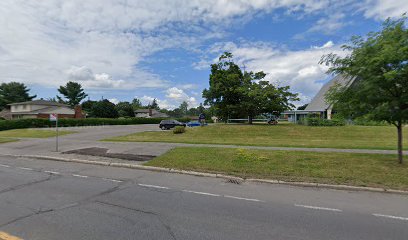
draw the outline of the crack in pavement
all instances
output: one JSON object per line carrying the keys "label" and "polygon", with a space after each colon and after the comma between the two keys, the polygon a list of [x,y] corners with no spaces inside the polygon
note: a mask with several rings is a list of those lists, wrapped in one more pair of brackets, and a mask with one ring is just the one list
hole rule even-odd
{"label": "crack in pavement", "polygon": [[147,214],[155,216],[160,222],[167,231],[172,238],[172,239],[177,240],[177,239],[174,232],[172,230],[170,226],[163,220],[161,215],[158,213],[150,211],[143,210],[141,209],[133,208],[117,204],[101,201],[96,200],[95,203],[98,203],[104,205],[115,207],[127,210],[135,211],[135,212]]}
{"label": "crack in pavement", "polygon": [[[46,213],[59,211],[63,210],[77,206],[79,206],[89,202],[93,198],[109,194],[118,190],[124,189],[126,188],[120,188],[120,187],[124,182],[121,183],[114,187],[100,193],[91,196],[81,200],[58,207],[43,210],[33,211],[33,210],[28,208],[29,210],[34,212],[33,213],[20,217],[14,219],[5,223],[0,225],[0,229],[1,228],[6,226],[28,218]],[[32,185],[39,183],[48,181],[52,179],[56,179],[61,177],[63,177],[59,175],[57,176],[51,174],[45,179],[43,179],[39,181],[32,182],[25,184],[13,187],[4,191],[0,192],[1,193],[12,191],[23,188],[24,187]]]}
{"label": "crack in pavement", "polygon": [[54,180],[60,178],[60,176],[58,176],[50,174],[47,178],[36,181],[31,182],[15,186],[5,189],[0,191],[0,194],[6,193],[12,191],[14,191],[20,189],[37,184],[52,180]]}
{"label": "crack in pavement", "polygon": [[24,216],[16,218],[10,221],[0,225],[0,229],[1,228],[14,223],[31,217],[33,216],[42,214],[54,211],[53,209],[49,209],[45,210],[41,210]]}

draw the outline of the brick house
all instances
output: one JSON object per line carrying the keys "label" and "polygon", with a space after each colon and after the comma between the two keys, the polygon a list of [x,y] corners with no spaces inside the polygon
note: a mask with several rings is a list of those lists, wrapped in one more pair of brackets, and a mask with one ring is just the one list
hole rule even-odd
{"label": "brick house", "polygon": [[16,119],[39,118],[48,118],[51,113],[59,115],[59,118],[84,118],[84,114],[83,114],[80,106],[75,107],[75,109],[69,108],[71,107],[65,104],[39,99],[41,100],[36,100],[24,102],[16,103],[9,104],[9,109],[6,109],[0,112],[0,117],[7,119]]}

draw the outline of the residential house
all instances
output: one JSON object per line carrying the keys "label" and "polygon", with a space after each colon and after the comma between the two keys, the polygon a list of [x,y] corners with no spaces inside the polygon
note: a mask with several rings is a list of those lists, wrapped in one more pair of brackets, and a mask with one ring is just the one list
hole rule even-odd
{"label": "residential house", "polygon": [[4,110],[0,112],[0,117],[7,119],[16,119],[39,118],[49,118],[49,114],[58,114],[59,118],[83,118],[84,116],[80,106],[78,106],[74,109],[70,108],[68,105],[51,101],[41,100],[36,100],[24,102],[8,104],[9,108]]}
{"label": "residential house", "polygon": [[155,109],[137,109],[135,112],[135,117],[146,118],[167,118],[170,116],[165,113],[160,112]]}
{"label": "residential house", "polygon": [[291,122],[296,122],[303,118],[304,118],[311,114],[315,114],[327,119],[331,119],[333,111],[333,105],[329,103],[324,99],[331,87],[336,86],[334,85],[339,84],[342,86],[350,86],[354,80],[343,76],[344,75],[337,75],[323,86],[304,110],[298,110],[286,111],[281,114]]}

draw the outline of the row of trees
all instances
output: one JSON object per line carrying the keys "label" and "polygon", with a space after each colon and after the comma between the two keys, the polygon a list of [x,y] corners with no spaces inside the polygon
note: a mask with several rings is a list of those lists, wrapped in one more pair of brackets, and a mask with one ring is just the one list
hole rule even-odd
{"label": "row of trees", "polygon": [[[135,98],[130,102],[124,101],[115,104],[106,99],[104,99],[97,101],[90,100],[82,101],[89,96],[87,95],[79,83],[70,81],[65,85],[58,88],[59,95],[54,98],[49,98],[48,100],[66,104],[72,107],[79,105],[81,105],[83,110],[86,111],[89,117],[106,118],[129,117],[134,117],[135,115],[134,111],[138,109],[154,109],[167,114],[172,117],[197,116],[201,113],[208,111],[201,105],[196,108],[189,108],[188,103],[184,102],[177,108],[172,110],[160,109],[156,99],[144,106],[139,99]],[[19,102],[30,101],[37,97],[29,94],[30,90],[25,84],[16,82],[11,82],[9,83],[2,83],[0,86],[0,111],[7,107],[7,104]]]}

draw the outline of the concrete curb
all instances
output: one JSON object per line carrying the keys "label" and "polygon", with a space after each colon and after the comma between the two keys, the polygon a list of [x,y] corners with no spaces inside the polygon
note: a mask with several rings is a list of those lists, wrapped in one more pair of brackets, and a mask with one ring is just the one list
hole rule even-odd
{"label": "concrete curb", "polygon": [[96,165],[117,167],[151,171],[159,172],[174,173],[196,176],[205,177],[220,178],[230,180],[235,180],[245,182],[275,184],[294,186],[303,187],[310,187],[319,188],[340,190],[355,191],[362,191],[382,193],[391,193],[395,194],[408,195],[408,191],[399,190],[393,189],[377,188],[371,187],[362,187],[345,185],[325,184],[320,183],[298,182],[290,182],[278,180],[258,179],[246,179],[229,175],[210,173],[190,171],[148,166],[139,165],[124,163],[111,162],[97,161],[77,159],[72,159],[57,157],[37,155],[22,155],[0,154],[2,156],[7,156],[23,158],[30,158],[46,160],[58,161],[67,162],[71,162]]}

